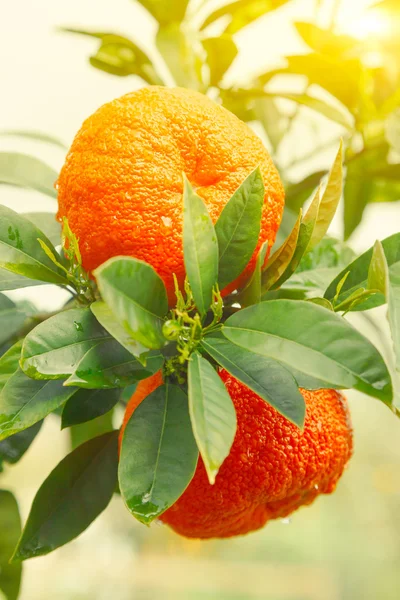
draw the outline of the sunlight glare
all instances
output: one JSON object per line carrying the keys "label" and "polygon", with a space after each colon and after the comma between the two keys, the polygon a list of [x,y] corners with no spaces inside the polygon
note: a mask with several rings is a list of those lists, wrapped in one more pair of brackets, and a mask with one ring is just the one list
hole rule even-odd
{"label": "sunlight glare", "polygon": [[339,16],[338,23],[338,28],[343,33],[351,36],[362,41],[370,39],[382,39],[389,36],[391,32],[391,22],[389,16],[380,12],[377,10],[369,10],[357,15],[352,14],[352,11],[347,11],[345,7]]}

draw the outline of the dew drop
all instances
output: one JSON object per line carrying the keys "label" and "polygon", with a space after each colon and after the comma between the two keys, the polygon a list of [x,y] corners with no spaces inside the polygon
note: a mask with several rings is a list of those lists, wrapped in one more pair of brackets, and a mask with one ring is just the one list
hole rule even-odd
{"label": "dew drop", "polygon": [[165,227],[170,227],[172,226],[172,222],[171,218],[162,216],[161,219]]}
{"label": "dew drop", "polygon": [[314,487],[315,490],[318,490],[319,489],[319,485],[317,484],[315,484]]}
{"label": "dew drop", "polygon": [[82,324],[76,321],[74,321],[74,325],[77,331],[83,331],[83,327]]}

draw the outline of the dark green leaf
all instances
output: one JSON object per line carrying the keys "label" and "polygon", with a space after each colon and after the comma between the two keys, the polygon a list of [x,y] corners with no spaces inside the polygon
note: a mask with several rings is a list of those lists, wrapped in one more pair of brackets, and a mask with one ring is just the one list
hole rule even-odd
{"label": "dark green leaf", "polygon": [[153,374],[161,368],[163,363],[163,358],[161,354],[154,352],[147,358],[145,366],[114,339],[107,339],[90,348],[78,363],[73,373],[65,383],[65,385],[91,389],[103,389],[124,387],[128,385],[133,381],[143,379]]}
{"label": "dark green leaf", "polygon": [[151,85],[163,85],[164,83],[150,59],[134,42],[127,38],[122,36],[107,32],[86,31],[77,29],[63,28],[62,30],[68,33],[75,33],[92,37],[100,40],[101,44],[97,52],[89,59],[92,66],[107,73],[123,77],[126,76],[136,75]]}
{"label": "dark green leaf", "polygon": [[117,480],[118,450],[118,432],[114,431],[91,440],[79,447],[63,459],[44,482],[35,497],[29,517],[13,557],[13,561],[45,555],[75,538],[87,528],[108,505],[113,495]]}
{"label": "dark green leaf", "polygon": [[303,427],[305,415],[305,400],[299,391],[297,382],[291,373],[278,362],[261,355],[246,350],[222,337],[207,337],[202,342],[202,346],[219,365],[225,369],[234,377],[251,389],[283,415],[299,427]]}
{"label": "dark green leaf", "polygon": [[0,294],[0,345],[1,345],[17,332],[22,326],[26,319],[26,313],[22,310],[20,310],[16,304],[3,294]]}
{"label": "dark green leaf", "polygon": [[188,373],[189,399],[189,410],[194,436],[205,466],[210,484],[214,484],[220,467],[229,453],[234,440],[237,424],[235,408],[222,380],[209,362],[195,351],[190,357]]}
{"label": "dark green leaf", "polygon": [[116,257],[107,261],[94,271],[96,279],[103,298],[115,317],[130,335],[134,339],[147,347],[156,349],[162,347],[165,341],[161,331],[162,327],[162,320],[168,309],[168,302],[164,283],[151,266],[144,262],[130,257],[120,258]]}
{"label": "dark green leaf", "polygon": [[0,462],[3,461],[13,464],[17,463],[27,451],[40,430],[42,425],[42,421],[39,421],[32,426],[1,441],[0,444]]}
{"label": "dark green leaf", "polygon": [[13,373],[18,369],[22,346],[23,340],[19,340],[12,346],[1,356],[0,361],[0,392],[8,380]]}
{"label": "dark green leaf", "polygon": [[1,533],[0,538],[0,590],[5,596],[5,600],[17,600],[20,588],[22,568],[21,565],[10,565],[9,560],[18,541],[21,530],[21,523],[18,506],[15,497],[11,492],[4,490],[0,490],[0,529]]}
{"label": "dark green leaf", "polygon": [[185,267],[196,305],[201,315],[205,315],[212,302],[212,292],[217,282],[218,276],[218,243],[216,234],[213,224],[203,201],[194,191],[186,176],[184,176],[183,213],[183,242]]}
{"label": "dark green leaf", "polygon": [[289,369],[293,367],[304,374],[327,382],[333,387],[354,388],[390,404],[393,396],[390,376],[384,361],[375,347],[344,319],[337,314],[309,302],[288,300],[274,300],[261,303],[240,311],[229,317],[223,328],[224,335],[231,341],[248,350],[279,361]]}
{"label": "dark green leaf", "polygon": [[50,283],[63,284],[68,284],[65,274],[53,263],[42,249],[38,241],[40,238],[56,255],[56,250],[48,238],[29,220],[4,206],[0,206],[0,266],[16,274]]}
{"label": "dark green leaf", "polygon": [[89,306],[91,310],[99,322],[111,335],[113,337],[133,355],[139,357],[148,352],[148,348],[147,348],[131,337],[131,336],[121,323],[116,318],[105,302],[101,301],[96,301]]}
{"label": "dark green leaf", "polygon": [[[327,299],[332,301],[336,293],[337,286],[347,272],[350,272],[336,301],[337,304],[341,303],[357,290],[361,288],[367,288],[368,282],[368,274],[372,256],[373,248],[372,248],[357,258],[340,272],[329,285],[324,295]],[[382,243],[390,273],[392,267],[395,263],[400,262],[400,232],[383,240]],[[367,301],[358,306],[356,310],[366,310],[380,305],[385,302],[385,297],[381,294],[376,294]]]}
{"label": "dark green leaf", "polygon": [[229,34],[234,34],[244,27],[248,25],[263,15],[274,10],[287,3],[289,0],[237,0],[227,4],[216,10],[208,16],[200,28],[204,29],[216,21],[224,17],[230,17],[230,21],[224,31]]}
{"label": "dark green leaf", "polygon": [[56,172],[49,166],[40,160],[32,156],[14,152],[0,152],[0,183],[21,187],[30,188],[36,190],[53,198],[57,198],[57,193],[54,186],[58,176]]}
{"label": "dark green leaf", "polygon": [[96,418],[77,425],[70,426],[69,431],[71,448],[72,450],[80,446],[84,443],[105,433],[107,433],[113,430],[113,417],[114,411],[110,409],[110,411]]}
{"label": "dark green leaf", "polygon": [[87,390],[83,389],[78,391],[68,400],[64,406],[62,414],[62,429],[91,421],[111,411],[117,403],[121,393],[118,389],[104,390]]}
{"label": "dark green leaf", "polygon": [[95,318],[89,308],[79,308],[64,311],[53,316],[36,326],[33,330],[29,332],[24,341],[21,357],[21,367],[28,376],[37,379],[62,379],[72,374],[79,362],[90,348],[105,339],[110,339],[109,334],[101,326]]}
{"label": "dark green leaf", "polygon": [[77,388],[63,387],[63,382],[52,380],[47,381],[30,379],[19,368],[9,379],[0,394],[0,441],[33,425],[61,406],[76,392]]}
{"label": "dark green leaf", "polygon": [[181,495],[194,475],[198,458],[198,453],[189,417],[187,396],[178,386],[167,384],[159,387],[148,396],[135,410],[126,427],[122,442],[119,469],[119,482],[121,493],[129,510],[139,520],[147,525],[173,504]]}
{"label": "dark green leaf", "polygon": [[207,62],[210,73],[210,86],[217,86],[222,79],[224,75],[231,65],[238,54],[237,46],[231,37],[227,35],[223,35],[219,37],[212,37],[204,39],[202,43],[207,55]]}
{"label": "dark green leaf", "polygon": [[268,242],[265,242],[261,247],[258,255],[256,265],[248,283],[246,286],[237,298],[238,303],[243,307],[249,306],[257,303],[261,301],[262,281],[262,270],[265,260],[268,248]]}
{"label": "dark green leaf", "polygon": [[260,233],[261,219],[265,191],[262,176],[258,167],[248,176],[235,192],[224,207],[215,225],[215,232],[217,236],[219,251],[219,266],[218,281],[221,290],[241,274],[249,262],[257,245]]}

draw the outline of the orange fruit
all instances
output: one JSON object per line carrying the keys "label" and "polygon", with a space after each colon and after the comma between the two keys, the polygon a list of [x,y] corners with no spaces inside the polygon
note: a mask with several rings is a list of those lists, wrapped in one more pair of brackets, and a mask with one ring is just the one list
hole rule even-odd
{"label": "orange fruit", "polygon": [[281,220],[284,203],[284,190],[274,164],[259,138],[237,117],[202,94],[186,89],[153,86],[131,93],[104,105],[85,121],[73,142],[58,180],[58,218],[67,217],[71,228],[79,240],[84,267],[90,272],[109,258],[119,255],[133,256],[152,265],[164,281],[171,303],[175,301],[173,272],[181,285],[185,275],[182,240],[182,213],[183,171],[205,202],[214,223],[233,193],[254,168],[260,166],[266,188],[259,245],[242,277],[224,290],[225,294],[239,285],[253,269],[259,248],[267,239],[272,246]]}
{"label": "orange fruit", "polygon": [[[310,504],[318,495],[332,493],[352,454],[352,430],[346,400],[338,391],[326,389],[314,391],[300,390],[306,401],[306,415],[304,431],[300,430],[257,395],[222,369],[219,374],[235,405],[238,423],[237,432],[230,453],[221,466],[214,485],[209,484],[203,462],[200,456],[194,477],[180,498],[159,519],[183,536],[197,538],[228,537],[246,533],[260,528],[271,519],[284,518],[301,506]],[[120,440],[125,426],[135,409],[145,397],[162,383],[161,372],[140,382],[127,407]]]}

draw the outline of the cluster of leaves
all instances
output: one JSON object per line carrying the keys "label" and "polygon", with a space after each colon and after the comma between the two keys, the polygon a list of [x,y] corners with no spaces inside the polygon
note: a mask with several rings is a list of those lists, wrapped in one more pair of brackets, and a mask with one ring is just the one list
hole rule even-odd
{"label": "cluster of leaves", "polygon": [[[133,40],[108,32],[95,32],[72,29],[66,31],[93,37],[100,41],[99,47],[90,60],[92,66],[116,76],[135,75],[148,84],[167,85],[173,83],[205,92],[211,89],[212,95],[243,120],[260,124],[269,140],[278,166],[287,188],[287,207],[297,212],[319,183],[325,171],[315,171],[299,182],[292,182],[292,164],[280,159],[280,148],[296,119],[305,117],[298,108],[306,107],[339,125],[347,147],[345,158],[347,173],[344,189],[344,230],[346,240],[361,222],[364,209],[368,203],[396,201],[400,199],[400,139],[398,134],[400,123],[400,70],[396,58],[400,49],[396,34],[381,40],[379,46],[380,66],[370,63],[371,52],[367,45],[349,36],[336,34],[333,27],[324,29],[311,22],[296,22],[295,29],[309,49],[310,53],[286,56],[286,66],[268,70],[240,87],[226,84],[224,76],[238,55],[235,34],[259,18],[287,4],[292,0],[235,0],[210,13],[207,2],[195,4],[186,0],[176,0],[172,3],[164,3],[157,0],[137,0],[157,22],[156,46],[166,67],[160,71],[151,58]],[[375,6],[379,11],[400,16],[399,5],[391,0],[384,0]],[[294,159],[296,165],[303,163],[306,169],[309,160],[318,155],[320,148],[315,148],[310,155],[301,156]],[[293,76],[305,81],[304,91],[299,93],[297,80],[293,88]],[[282,92],[276,88],[280,80]]]}
{"label": "cluster of leaves", "polygon": [[[66,221],[55,243],[35,224],[40,217],[20,214],[0,206],[0,244],[1,290],[8,290],[41,283],[55,284],[71,291],[72,299],[56,314],[30,316],[3,294],[0,299],[1,341],[4,345],[0,363],[0,462],[12,465],[22,457],[40,430],[43,419],[52,413],[60,416],[62,429],[109,418],[103,430],[93,427],[83,440],[75,436],[74,450],[62,460],[40,487],[9,566],[10,546],[16,542],[20,526],[16,504],[8,492],[0,493],[0,518],[8,514],[10,534],[0,539],[0,587],[10,600],[17,597],[21,569],[18,561],[47,553],[75,538],[104,510],[117,489],[132,515],[148,525],[177,500],[192,479],[200,452],[211,484],[230,450],[236,431],[235,408],[217,372],[223,367],[301,429],[305,421],[305,404],[299,388],[354,388],[380,400],[396,413],[390,372],[378,350],[343,317],[348,311],[365,310],[387,302],[397,364],[400,369],[400,233],[388,238],[357,258],[342,243],[324,237],[341,196],[343,151],[341,146],[325,186],[312,199],[304,217],[301,212],[292,231],[267,262],[268,241],[260,249],[254,271],[242,287],[223,299],[220,292],[244,271],[258,244],[265,187],[259,169],[250,173],[228,202],[214,226],[203,201],[184,178],[183,209],[183,248],[187,277],[182,289],[176,281],[176,307],[169,307],[164,283],[150,265],[130,257],[114,257],[94,270],[96,285],[83,269],[78,242]],[[112,411],[119,401],[124,405],[138,381],[162,370],[164,382],[140,404],[126,426],[118,460],[118,431],[112,429]]]}

